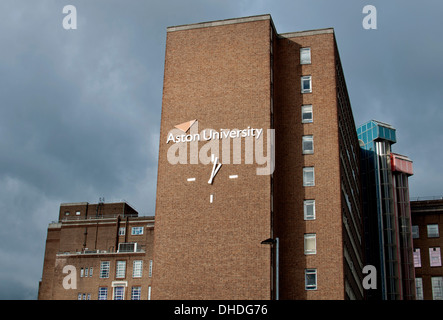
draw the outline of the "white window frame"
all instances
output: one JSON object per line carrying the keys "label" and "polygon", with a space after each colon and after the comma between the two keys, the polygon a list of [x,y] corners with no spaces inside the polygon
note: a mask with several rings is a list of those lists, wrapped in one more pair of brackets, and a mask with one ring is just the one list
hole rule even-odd
{"label": "white window frame", "polygon": [[110,261],[101,261],[100,264],[100,271],[99,278],[109,278],[110,266]]}
{"label": "white window frame", "polygon": [[[304,234],[304,254],[307,255],[311,255],[316,254],[316,234],[314,233],[310,234]],[[313,249],[308,249],[309,245],[313,247]]]}
{"label": "white window frame", "polygon": [[143,264],[143,260],[134,260],[133,265],[133,278],[141,278],[142,276]]}
{"label": "white window frame", "polygon": [[[310,76],[302,76],[301,79],[301,93],[311,93],[312,91],[312,76],[308,75]],[[304,87],[304,83],[307,82],[309,83],[309,88],[305,89]]]}
{"label": "white window frame", "polygon": [[[302,153],[305,154],[313,154],[314,152],[314,139],[313,135],[304,135],[306,136],[302,136]],[[309,144],[309,142],[312,146],[312,149],[309,149],[305,148],[305,144]]]}
{"label": "white window frame", "polygon": [[[304,167],[303,170],[303,185],[304,187],[315,186],[315,171],[314,167]],[[312,173],[312,181],[310,180],[308,180],[308,174],[309,174]]]}
{"label": "white window frame", "polygon": [[106,287],[99,287],[98,294],[98,300],[107,300],[108,292],[108,288]]}
{"label": "white window frame", "polygon": [[423,282],[421,277],[417,277],[415,278],[416,294],[416,300],[423,300]]}
{"label": "white window frame", "polygon": [[131,231],[131,235],[143,235],[143,229],[145,229],[141,226],[135,226],[137,227],[132,227]]}
{"label": "white window frame", "polygon": [[435,277],[431,277],[432,292],[433,300],[443,300],[443,277],[439,276]]}
{"label": "white window frame", "polygon": [[300,64],[304,65],[305,64],[311,64],[311,48],[309,47],[302,47],[304,48],[300,48]]}
{"label": "white window frame", "polygon": [[[313,106],[311,105],[302,105],[301,108],[301,122],[304,123],[313,123]],[[312,116],[308,119],[305,119],[304,116],[306,114],[310,114]]]}
{"label": "white window frame", "polygon": [[437,224],[428,224],[427,227],[427,234],[428,238],[438,238],[439,236],[439,225]]}
{"label": "white window frame", "polygon": [[[315,204],[315,200],[304,200],[304,220],[314,220],[316,219]],[[308,212],[308,207],[309,207],[312,206],[312,215],[309,215]]]}
{"label": "white window frame", "polygon": [[419,237],[419,226],[417,225],[412,225],[412,235],[413,239],[418,239]]}
{"label": "white window frame", "polygon": [[120,260],[116,261],[116,269],[115,276],[118,280],[119,279],[125,278],[126,274],[126,261],[124,260]]}
{"label": "white window frame", "polygon": [[417,268],[421,267],[421,255],[420,248],[414,248],[413,251],[413,257],[414,267]]}
{"label": "white window frame", "polygon": [[[317,273],[317,269],[311,268],[307,269],[305,269],[305,290],[317,290],[318,278]],[[308,284],[308,276],[310,275],[314,275],[315,284]]]}
{"label": "white window frame", "polygon": [[440,247],[430,247],[429,250],[429,257],[430,267],[440,267],[442,266],[441,261],[441,256]]}
{"label": "white window frame", "polygon": [[141,286],[133,286],[131,289],[131,300],[141,300]]}
{"label": "white window frame", "polygon": [[125,235],[126,227],[119,227],[119,236],[121,236]]}

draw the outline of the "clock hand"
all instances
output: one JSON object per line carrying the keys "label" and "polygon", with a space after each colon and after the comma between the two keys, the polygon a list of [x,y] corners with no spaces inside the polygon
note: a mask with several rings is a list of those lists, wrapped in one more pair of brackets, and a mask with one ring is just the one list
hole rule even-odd
{"label": "clock hand", "polygon": [[218,172],[222,164],[220,163],[217,164],[218,160],[217,156],[213,162],[213,166],[210,178],[208,182],[208,184],[212,184],[213,180],[215,176]]}

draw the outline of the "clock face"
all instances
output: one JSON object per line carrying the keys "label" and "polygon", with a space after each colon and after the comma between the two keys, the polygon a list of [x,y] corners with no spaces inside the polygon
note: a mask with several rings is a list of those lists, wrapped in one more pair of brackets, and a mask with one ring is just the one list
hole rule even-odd
{"label": "clock face", "polygon": [[[213,185],[217,174],[220,170],[222,166],[222,162],[221,164],[219,160],[213,153],[211,156],[212,168],[212,169],[209,173],[209,178],[208,183],[209,185]],[[213,203],[215,199],[215,194],[211,193],[209,197],[209,203]],[[187,178],[188,183],[189,182],[196,182],[196,177]],[[229,179],[237,179],[239,175],[229,175]]]}

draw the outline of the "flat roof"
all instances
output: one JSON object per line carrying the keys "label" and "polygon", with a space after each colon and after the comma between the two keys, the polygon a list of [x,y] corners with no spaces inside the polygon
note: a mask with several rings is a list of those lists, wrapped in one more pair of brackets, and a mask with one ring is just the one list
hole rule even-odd
{"label": "flat roof", "polygon": [[175,26],[171,26],[167,28],[167,32],[171,32],[178,31],[193,29],[201,28],[218,26],[234,24],[241,23],[259,21],[267,20],[271,20],[270,14],[266,14],[262,15],[259,15],[246,17],[229,19],[212,21],[204,22],[189,24]]}

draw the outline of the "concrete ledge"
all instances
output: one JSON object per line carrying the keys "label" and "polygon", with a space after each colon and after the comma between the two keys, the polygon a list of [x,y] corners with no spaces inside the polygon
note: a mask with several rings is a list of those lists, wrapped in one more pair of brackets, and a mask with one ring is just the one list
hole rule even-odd
{"label": "concrete ledge", "polygon": [[201,28],[220,26],[241,23],[259,21],[267,20],[271,20],[270,14],[265,14],[267,15],[262,15],[254,16],[239,18],[230,19],[199,23],[168,27],[167,32],[181,31],[186,30]]}

